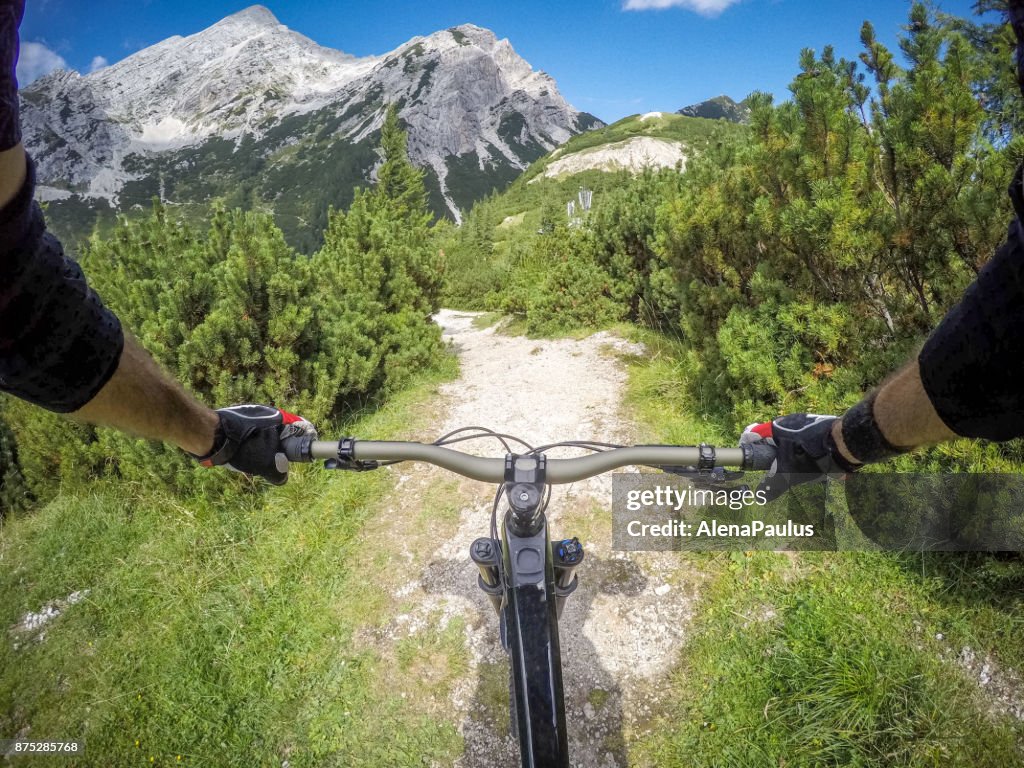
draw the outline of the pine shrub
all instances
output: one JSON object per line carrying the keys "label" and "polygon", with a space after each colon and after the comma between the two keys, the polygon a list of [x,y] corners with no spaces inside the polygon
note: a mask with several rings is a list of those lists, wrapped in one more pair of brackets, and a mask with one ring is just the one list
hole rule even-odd
{"label": "pine shrub", "polygon": [[[411,373],[430,365],[442,351],[439,328],[429,318],[437,308],[443,265],[431,238],[423,175],[407,161],[405,138],[393,109],[388,112],[382,135],[382,160],[375,189],[358,193],[349,212],[332,212],[323,249],[311,258],[294,253],[268,213],[229,210],[215,203],[205,234],[173,218],[172,209],[155,202],[150,215],[142,220],[121,219],[111,237],[90,239],[81,263],[93,287],[165,370],[211,408],[246,402],[267,403],[298,412],[318,425],[337,418],[399,387]],[[17,441],[17,454],[0,424],[0,495],[23,493],[15,480],[19,468],[32,493],[44,500],[60,489],[106,475],[145,487],[163,486],[185,492],[256,486],[224,472],[196,472],[194,462],[175,447],[77,423],[12,399],[6,414]]]}

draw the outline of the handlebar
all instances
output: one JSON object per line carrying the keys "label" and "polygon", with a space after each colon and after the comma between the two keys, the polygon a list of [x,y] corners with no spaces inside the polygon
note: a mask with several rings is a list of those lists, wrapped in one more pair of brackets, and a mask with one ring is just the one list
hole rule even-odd
{"label": "handlebar", "polygon": [[[505,481],[505,459],[478,457],[438,445],[413,442],[383,441],[365,441],[346,438],[336,442],[299,437],[284,440],[282,444],[284,454],[289,461],[306,462],[319,459],[336,462],[333,467],[351,469],[375,469],[377,461],[423,461],[475,480],[497,484]],[[775,458],[775,447],[755,443],[734,448],[692,447],[664,445],[641,445],[609,449],[585,456],[567,459],[547,459],[546,482],[553,484],[566,484],[589,478],[605,472],[631,465],[659,467],[690,467],[709,470],[715,467],[733,467],[753,471],[769,469]]]}

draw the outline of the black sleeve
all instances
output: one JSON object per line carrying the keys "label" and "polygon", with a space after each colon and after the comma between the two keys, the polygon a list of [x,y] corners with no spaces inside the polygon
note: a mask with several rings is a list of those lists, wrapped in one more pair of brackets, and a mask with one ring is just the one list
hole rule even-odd
{"label": "black sleeve", "polygon": [[1018,217],[1010,225],[1007,239],[969,287],[960,302],[950,310],[927,341],[918,358],[922,383],[938,414],[949,428],[959,435],[1000,441],[1024,436],[1024,236],[1020,218],[1024,213],[1021,183],[1022,169],[1017,170],[1010,192]]}
{"label": "black sleeve", "polygon": [[9,149],[21,142],[16,74],[16,64],[19,52],[19,40],[18,31],[24,12],[24,0],[0,0],[0,152]]}
{"label": "black sleeve", "polygon": [[41,208],[33,201],[34,165],[29,161],[26,180],[17,196],[0,211],[0,390],[58,412],[73,412],[89,402],[115,373],[124,344],[120,322],[88,285],[78,265],[64,254],[60,242],[46,231]]}

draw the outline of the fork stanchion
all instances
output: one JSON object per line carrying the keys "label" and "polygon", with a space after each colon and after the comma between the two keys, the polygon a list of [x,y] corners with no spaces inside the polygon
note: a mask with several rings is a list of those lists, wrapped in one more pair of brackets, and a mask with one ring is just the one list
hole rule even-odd
{"label": "fork stanchion", "polygon": [[552,543],[552,553],[555,584],[555,595],[557,616],[560,620],[565,601],[578,587],[578,577],[574,572],[575,568],[581,564],[584,558],[584,549],[577,537]]}
{"label": "fork stanchion", "polygon": [[489,598],[496,612],[500,613],[504,590],[500,580],[499,563],[501,556],[500,542],[494,539],[482,537],[475,540],[470,548],[470,556],[479,569],[478,586]]}

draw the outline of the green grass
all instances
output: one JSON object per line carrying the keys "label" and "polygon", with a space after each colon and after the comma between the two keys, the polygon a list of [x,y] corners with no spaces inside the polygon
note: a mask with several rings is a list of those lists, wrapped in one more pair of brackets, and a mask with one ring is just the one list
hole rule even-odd
{"label": "green grass", "polygon": [[[105,484],[84,496],[63,496],[36,512],[7,521],[0,536],[0,735],[27,731],[33,738],[75,738],[86,742],[86,756],[61,763],[84,766],[179,765],[226,766],[375,766],[450,764],[461,752],[463,742],[435,697],[466,663],[461,630],[456,621],[425,636],[423,647],[400,646],[398,663],[411,677],[443,655],[446,673],[425,695],[402,698],[394,687],[395,661],[356,636],[390,604],[373,577],[389,568],[387,540],[368,544],[362,530],[394,483],[389,473],[332,474],[315,467],[299,467],[287,486],[245,501],[215,505],[196,499],[185,501]],[[453,375],[450,365],[344,430],[365,437],[399,436],[432,423],[430,401],[440,381]],[[41,641],[7,632],[26,613],[83,588],[89,594],[49,624]],[[376,544],[384,558],[367,558],[365,549]],[[452,511],[441,509],[439,517],[451,524]],[[13,764],[47,764],[33,758]]]}
{"label": "green grass", "polygon": [[700,397],[692,400],[690,382],[694,372],[694,364],[682,343],[655,332],[637,328],[632,331],[632,339],[643,344],[646,350],[645,355],[627,358],[629,374],[626,396],[626,402],[633,410],[640,424],[647,430],[646,439],[662,441],[673,444],[691,445],[703,442],[715,445],[734,445],[737,438],[727,433]]}
{"label": "green grass", "polygon": [[473,707],[470,716],[490,727],[496,728],[500,736],[504,738],[509,734],[511,727],[509,686],[510,682],[508,661],[503,660],[499,662],[481,662],[477,668],[478,683]]}
{"label": "green grass", "polygon": [[480,330],[486,329],[495,326],[503,319],[503,314],[496,312],[487,312],[475,317],[472,321],[473,328]]}
{"label": "green grass", "polygon": [[943,643],[935,639],[941,616],[928,585],[902,567],[898,559],[886,555],[803,556],[796,567],[782,554],[760,553],[749,557],[722,555],[710,561],[718,576],[705,594],[697,632],[671,682],[678,695],[670,724],[644,747],[655,763],[726,766],[895,766],[1005,766],[1022,764],[1017,742],[1024,733],[1018,723],[986,715],[978,691],[943,655]]}
{"label": "green grass", "polygon": [[[1006,685],[1019,699],[1024,696],[1012,672],[1024,668],[1024,635],[1021,631],[1024,564],[1018,556],[946,554],[816,553],[789,555],[764,552],[679,555],[695,559],[707,578],[699,596],[695,623],[678,665],[666,681],[671,708],[652,734],[629,746],[639,765],[740,766],[1024,766],[1024,724],[1001,713],[993,695],[955,661],[965,647],[992,664]],[[651,440],[688,444],[702,440],[726,446],[736,441],[698,395],[687,400],[688,383],[697,363],[681,344],[649,331],[636,331],[648,354],[629,360],[628,401]]]}

